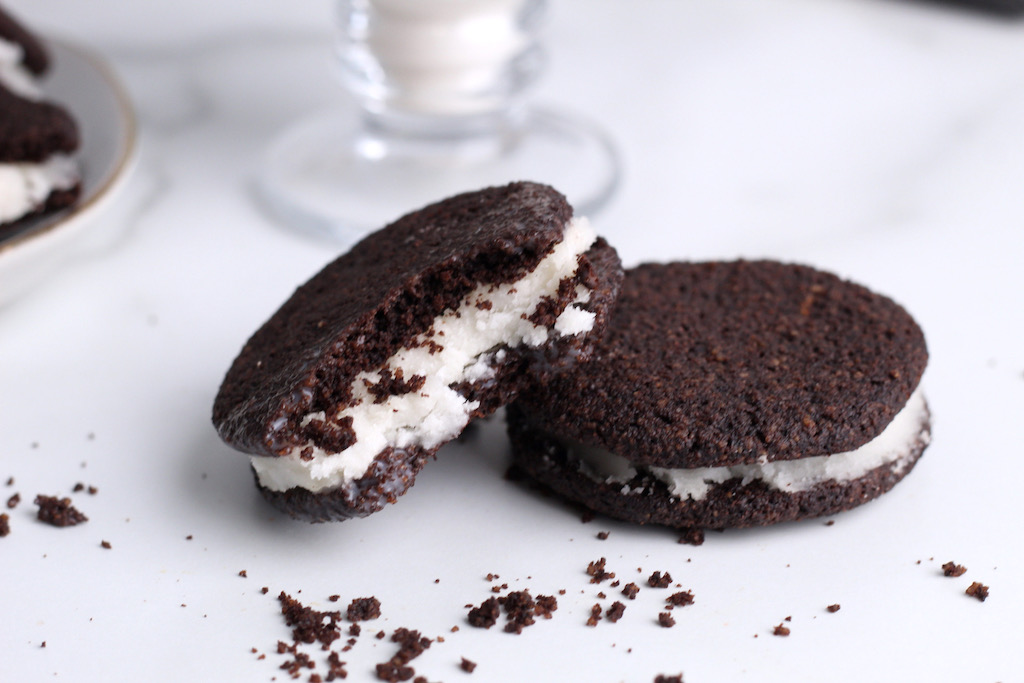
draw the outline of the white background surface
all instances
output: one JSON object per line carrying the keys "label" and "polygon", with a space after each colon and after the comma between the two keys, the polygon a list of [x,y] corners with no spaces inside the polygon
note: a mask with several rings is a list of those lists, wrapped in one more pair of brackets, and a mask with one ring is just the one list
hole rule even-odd
{"label": "white background surface", "polygon": [[[242,343],[294,288],[335,255],[332,247],[290,233],[266,219],[251,199],[250,182],[262,148],[289,121],[342,96],[329,77],[330,7],[326,1],[237,3],[22,0],[8,5],[41,31],[78,40],[107,54],[130,87],[142,123],[142,162],[116,213],[128,229],[120,244],[78,263],[0,313],[0,498],[20,491],[23,503],[10,513],[12,534],[0,541],[0,680],[284,681],[275,642],[290,639],[273,596],[282,589],[323,610],[376,594],[385,613],[345,655],[351,680],[372,680],[373,664],[389,659],[396,647],[369,634],[404,626],[446,637],[413,664],[429,681],[462,681],[461,656],[480,664],[468,680],[651,681],[657,673],[685,673],[685,681],[1018,681],[1024,679],[1020,642],[1024,587],[1021,496],[1024,395],[1024,274],[1024,25],[920,3],[878,0],[736,0],[732,2],[555,0],[548,32],[553,64],[537,99],[590,113],[617,139],[625,160],[625,181],[610,207],[593,221],[630,265],[644,260],[773,257],[828,268],[894,297],[919,318],[933,355],[924,380],[935,418],[934,443],[910,477],[882,499],[834,519],[711,535],[702,547],[677,545],[674,532],[598,520],[582,525],[577,512],[502,479],[508,451],[498,419],[465,444],[446,448],[399,504],[365,520],[313,527],[283,518],[260,500],[244,459],[219,443],[207,417],[219,380]],[[668,630],[654,623],[665,593],[645,588],[617,624],[583,625],[600,587],[587,584],[586,563],[603,556],[619,577],[633,580],[666,570],[697,598]],[[515,587],[545,593],[567,589],[554,616],[515,636],[468,627],[463,606],[489,597],[488,571]],[[74,494],[89,523],[57,530],[33,521],[36,493],[66,495],[78,481],[99,487],[97,495]],[[963,595],[973,579],[992,587],[984,604]],[[969,567],[961,578],[944,578],[938,566],[951,559]],[[770,629],[788,615],[793,635],[773,638]]]}

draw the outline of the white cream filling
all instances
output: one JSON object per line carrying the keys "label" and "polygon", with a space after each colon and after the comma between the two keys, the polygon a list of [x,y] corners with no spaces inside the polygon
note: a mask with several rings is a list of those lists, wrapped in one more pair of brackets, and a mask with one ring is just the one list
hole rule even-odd
{"label": "white cream filling", "polygon": [[16,43],[0,38],[0,82],[12,92],[27,99],[36,100],[41,99],[42,93],[33,74],[22,64],[24,55],[22,47]]}
{"label": "white cream filling", "polygon": [[[880,435],[863,446],[849,452],[790,460],[744,465],[686,469],[643,467],[666,484],[674,497],[698,501],[704,498],[712,486],[733,479],[741,479],[744,485],[759,480],[774,489],[789,492],[805,491],[827,481],[847,482],[862,477],[875,468],[890,464],[894,472],[900,473],[908,466],[915,442],[922,435],[927,443],[929,433],[920,434],[927,414],[927,405],[919,387]],[[627,459],[602,449],[578,445],[569,446],[572,455],[580,460],[586,473],[596,480],[611,484],[629,482],[637,473],[637,467]],[[623,486],[623,493],[631,493],[627,486]]]}
{"label": "white cream filling", "polygon": [[[335,423],[350,416],[357,441],[338,453],[327,452],[310,442],[281,457],[253,456],[252,463],[262,486],[280,492],[296,486],[315,492],[344,485],[363,476],[377,455],[389,446],[398,449],[413,447],[432,448],[459,435],[478,403],[468,401],[450,385],[484,380],[493,375],[492,363],[500,363],[504,355],[501,347],[538,346],[548,341],[550,330],[527,319],[545,297],[556,297],[560,281],[576,272],[579,258],[597,239],[587,220],[579,217],[567,224],[563,240],[528,275],[515,282],[498,286],[483,285],[470,292],[456,310],[450,310],[434,319],[432,336],[420,335],[412,347],[399,350],[378,369],[358,375],[351,386],[356,404],[328,417],[323,412],[306,414],[301,424],[327,420]],[[565,337],[590,331],[596,315],[579,307],[590,299],[590,290],[577,286],[577,297],[554,322],[555,333]],[[422,386],[415,392],[389,396],[379,404],[367,388],[381,381],[381,371],[389,369],[394,376],[400,368],[407,383],[417,376],[425,378]],[[311,448],[312,457],[302,458],[300,452]],[[440,350],[427,342],[442,346]]]}
{"label": "white cream filling", "polygon": [[71,189],[79,180],[78,164],[68,155],[56,154],[40,163],[10,163],[0,164],[0,224],[13,221],[39,208],[53,191]]}

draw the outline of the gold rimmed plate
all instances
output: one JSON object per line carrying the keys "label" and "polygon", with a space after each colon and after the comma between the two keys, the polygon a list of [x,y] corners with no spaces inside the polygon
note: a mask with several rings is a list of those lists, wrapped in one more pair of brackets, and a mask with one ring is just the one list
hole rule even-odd
{"label": "gold rimmed plate", "polygon": [[73,256],[87,234],[102,228],[101,216],[131,175],[137,156],[137,129],[134,111],[124,88],[112,69],[103,58],[91,50],[65,41],[49,40],[53,66],[42,83],[46,98],[62,105],[72,113],[79,125],[82,146],[77,154],[82,174],[82,191],[78,203],[69,209],[33,220],[0,237],[0,305],[8,303],[50,276]]}

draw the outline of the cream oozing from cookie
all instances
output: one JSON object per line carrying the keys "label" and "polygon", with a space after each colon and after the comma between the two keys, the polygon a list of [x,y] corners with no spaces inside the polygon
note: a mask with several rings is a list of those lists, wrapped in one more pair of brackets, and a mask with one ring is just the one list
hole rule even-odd
{"label": "cream oozing from cookie", "polygon": [[786,492],[805,491],[827,481],[848,482],[864,476],[878,467],[889,465],[896,474],[902,472],[910,463],[918,440],[929,441],[927,404],[919,387],[913,393],[904,407],[875,439],[852,451],[827,455],[743,465],[699,468],[665,468],[636,465],[625,458],[603,449],[575,444],[565,444],[573,456],[579,460],[584,472],[596,480],[611,484],[623,484],[623,493],[639,493],[643,487],[629,489],[628,482],[640,471],[648,472],[665,483],[673,496],[682,499],[702,500],[713,486],[734,479],[740,479],[744,485],[759,480],[771,488]]}
{"label": "cream oozing from cookie", "polygon": [[79,182],[79,174],[77,164],[71,157],[61,154],[54,154],[43,162],[35,163],[10,163],[0,164],[0,223],[11,222],[42,207],[52,192],[71,189]]}
{"label": "cream oozing from cookie", "polygon": [[[410,345],[394,353],[380,368],[359,374],[352,383],[353,404],[331,417],[320,412],[304,415],[302,426],[318,420],[337,424],[349,418],[357,441],[338,453],[329,452],[310,442],[280,457],[255,456],[251,460],[261,485],[276,492],[298,487],[315,492],[336,488],[363,477],[378,454],[387,449],[433,448],[459,435],[479,403],[466,400],[453,386],[484,381],[494,376],[496,366],[504,361],[505,349],[524,345],[536,348],[554,337],[589,333],[595,322],[595,314],[582,308],[590,299],[590,290],[577,284],[576,295],[550,328],[528,320],[543,300],[557,297],[560,282],[576,275],[580,257],[597,239],[586,218],[575,218],[566,225],[564,237],[531,273],[516,281],[500,285],[480,285],[468,294],[457,308],[435,317],[430,333],[421,334]],[[381,383],[385,371],[416,388],[403,394],[384,395],[371,391]]]}

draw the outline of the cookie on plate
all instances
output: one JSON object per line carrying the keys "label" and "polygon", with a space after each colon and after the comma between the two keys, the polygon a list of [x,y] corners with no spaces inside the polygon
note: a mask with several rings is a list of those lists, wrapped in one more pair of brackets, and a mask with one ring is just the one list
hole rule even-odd
{"label": "cookie on plate", "polygon": [[628,271],[611,321],[590,362],[522,394],[507,410],[515,464],[543,485],[593,510],[628,521],[691,528],[747,527],[830,514],[859,505],[887,491],[911,470],[930,440],[930,415],[918,384],[929,357],[921,329],[901,306],[860,286],[807,267],[767,261],[649,264]]}
{"label": "cookie on plate", "polygon": [[249,454],[259,489],[271,503],[294,516],[317,522],[370,514],[405,492],[424,463],[445,443],[458,435],[471,418],[483,416],[509,401],[530,378],[551,376],[589,355],[594,335],[602,329],[623,274],[616,254],[553,188],[531,183],[516,183],[452,197],[407,215],[367,237],[308,281],[253,335],[229,369],[214,403],[213,421],[223,440]]}
{"label": "cookie on plate", "polygon": [[78,127],[71,115],[61,106],[45,100],[35,77],[44,73],[49,64],[47,53],[41,42],[6,13],[0,10],[0,231],[39,215],[68,207],[78,199],[81,184],[78,165],[71,155],[80,147]]}

